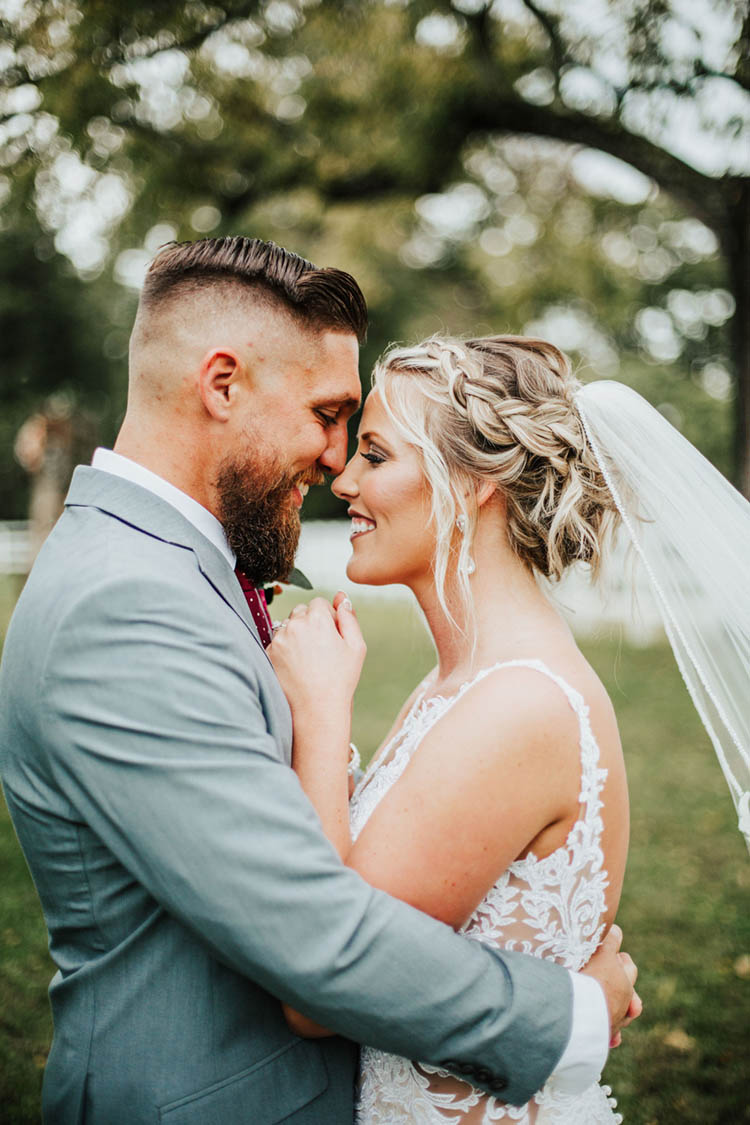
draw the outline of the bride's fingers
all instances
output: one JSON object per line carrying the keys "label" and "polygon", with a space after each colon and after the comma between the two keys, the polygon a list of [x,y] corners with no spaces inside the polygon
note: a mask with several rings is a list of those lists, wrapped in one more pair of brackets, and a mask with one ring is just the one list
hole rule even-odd
{"label": "bride's fingers", "polygon": [[317,596],[308,603],[300,603],[292,609],[289,616],[289,620],[299,619],[305,617],[308,621],[313,622],[320,619],[320,617],[331,619],[335,621],[336,616],[333,608],[329,602],[325,599]]}
{"label": "bride's fingers", "polygon": [[334,610],[338,610],[339,606],[345,601],[349,602],[349,605],[351,605],[347,596],[343,591],[338,591],[335,595],[333,599],[333,606]]}
{"label": "bride's fingers", "polygon": [[364,640],[351,603],[347,596],[339,602],[336,612],[336,618],[339,632],[343,640],[352,647],[364,646]]}
{"label": "bride's fingers", "polygon": [[325,598],[319,597],[315,597],[309,604],[309,609],[313,616],[320,614],[324,617],[329,617],[335,621],[336,615],[333,607]]}

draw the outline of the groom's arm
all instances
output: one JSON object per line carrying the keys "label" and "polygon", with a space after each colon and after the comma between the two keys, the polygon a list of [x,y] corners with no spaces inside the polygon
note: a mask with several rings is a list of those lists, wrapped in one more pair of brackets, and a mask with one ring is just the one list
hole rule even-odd
{"label": "groom's arm", "polygon": [[488,950],[368,886],[339,863],[293,773],[280,763],[261,708],[258,675],[267,675],[260,652],[217,619],[217,605],[187,596],[173,576],[168,580],[111,584],[89,594],[85,612],[65,620],[51,639],[39,693],[39,745],[51,745],[49,766],[68,799],[121,862],[160,903],[212,949],[216,957],[342,1034],[395,1052],[458,1070],[479,1086],[520,1104],[542,1085],[564,1051],[570,1033],[571,989],[568,972],[542,960]]}
{"label": "groom's arm", "polygon": [[[597,1081],[607,1060],[611,1026],[609,1013],[601,981],[606,982],[611,975],[620,972],[617,961],[621,932],[617,927],[607,935],[596,956],[598,960],[595,968],[580,973],[570,972],[572,991],[572,1012],[570,1036],[566,1047],[552,1074],[559,1092],[570,1094],[580,1093]],[[285,1003],[282,1007],[288,1024],[295,1034],[307,1038],[324,1038],[335,1034],[329,1030]],[[632,1019],[640,1012],[640,1001],[636,1001],[639,1009],[633,1011]]]}

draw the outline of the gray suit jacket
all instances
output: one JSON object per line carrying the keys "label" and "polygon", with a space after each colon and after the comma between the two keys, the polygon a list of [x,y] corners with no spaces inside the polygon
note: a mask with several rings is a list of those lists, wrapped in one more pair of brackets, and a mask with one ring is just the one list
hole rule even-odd
{"label": "gray suit jacket", "polygon": [[[259,640],[234,573],[220,552],[171,506],[140,487],[98,470],[78,468],[61,518],[41,552],[13,616],[0,671],[0,763],[9,808],[43,905],[57,973],[50,987],[55,1033],[44,1084],[44,1116],[49,1125],[152,1125],[270,1125],[278,1121],[335,1125],[351,1122],[356,1040],[446,1066],[513,1101],[523,1102],[543,1083],[562,1053],[569,1034],[571,986],[566,971],[536,959],[488,950],[368,886],[338,860],[290,768],[291,722],[286,701]],[[301,1041],[287,1029],[276,997],[290,1002],[343,1036],[319,1041]]]}

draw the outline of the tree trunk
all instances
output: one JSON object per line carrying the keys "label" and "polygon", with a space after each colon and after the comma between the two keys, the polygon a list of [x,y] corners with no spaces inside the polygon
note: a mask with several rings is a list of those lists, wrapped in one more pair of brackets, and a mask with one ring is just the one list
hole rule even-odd
{"label": "tree trunk", "polygon": [[729,202],[730,219],[724,248],[727,255],[731,287],[736,303],[736,309],[731,325],[732,350],[735,365],[736,387],[735,467],[736,483],[744,495],[750,500],[750,181],[735,181],[733,197]]}

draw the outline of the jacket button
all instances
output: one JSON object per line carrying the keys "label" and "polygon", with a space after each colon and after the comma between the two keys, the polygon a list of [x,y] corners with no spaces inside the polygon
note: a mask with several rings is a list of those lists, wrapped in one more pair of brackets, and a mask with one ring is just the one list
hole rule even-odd
{"label": "jacket button", "polygon": [[491,1072],[486,1067],[480,1067],[475,1071],[475,1076],[478,1081],[485,1084],[489,1083],[492,1078]]}
{"label": "jacket button", "polygon": [[459,1073],[466,1076],[475,1076],[475,1069],[473,1065],[469,1063],[458,1063],[458,1069]]}
{"label": "jacket button", "polygon": [[490,1089],[494,1093],[500,1093],[507,1088],[507,1080],[500,1077],[496,1077],[488,1084]]}

